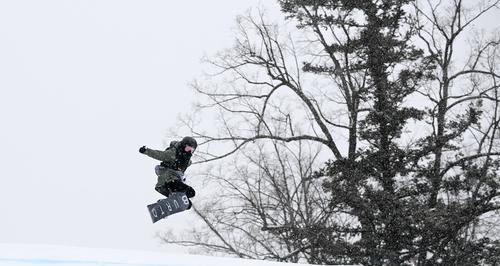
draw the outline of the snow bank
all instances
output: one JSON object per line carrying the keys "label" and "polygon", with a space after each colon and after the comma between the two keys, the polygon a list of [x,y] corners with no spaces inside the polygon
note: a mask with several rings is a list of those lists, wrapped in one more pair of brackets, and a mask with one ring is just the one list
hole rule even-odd
{"label": "snow bank", "polygon": [[43,245],[0,244],[0,266],[199,266],[276,266],[297,265],[299,264],[284,263],[233,258],[226,258],[181,254],[173,254],[157,252],[104,249]]}

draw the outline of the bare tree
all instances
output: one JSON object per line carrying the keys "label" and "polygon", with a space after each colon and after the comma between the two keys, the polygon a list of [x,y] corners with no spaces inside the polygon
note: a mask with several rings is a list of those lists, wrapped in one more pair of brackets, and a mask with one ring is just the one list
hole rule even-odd
{"label": "bare tree", "polygon": [[[339,118],[329,119],[325,111],[334,112],[345,117],[357,117],[358,106],[350,113],[344,113],[343,108],[336,106],[332,109],[321,108],[329,103],[346,101],[342,94],[346,93],[350,106],[352,106],[351,92],[343,90],[331,100],[321,89],[304,88],[304,80],[301,60],[298,54],[297,49],[310,49],[306,47],[296,47],[295,41],[291,35],[283,37],[279,35],[280,29],[275,25],[266,25],[262,12],[256,20],[253,16],[239,17],[238,22],[239,33],[234,47],[207,61],[218,69],[213,79],[220,78],[215,86],[207,85],[208,80],[203,83],[196,82],[192,85],[199,94],[206,96],[206,103],[197,105],[200,109],[194,113],[206,112],[210,107],[220,110],[220,121],[222,126],[216,134],[207,135],[191,127],[195,136],[205,140],[203,144],[227,142],[232,144],[232,148],[221,154],[215,155],[207,152],[203,158],[202,163],[226,157],[247,144],[259,140],[278,140],[284,142],[293,142],[305,140],[317,142],[326,146],[336,158],[343,158],[333,129],[349,130],[350,126]],[[184,120],[185,125],[197,124],[190,120]],[[331,77],[325,77],[323,82],[331,82]],[[323,56],[311,55],[315,58]],[[353,87],[353,91],[359,90]]]}
{"label": "bare tree", "polygon": [[328,208],[329,201],[321,186],[321,180],[311,178],[314,169],[318,167],[317,158],[320,154],[320,149],[301,141],[289,146],[274,140],[269,148],[259,145],[252,149],[245,149],[233,158],[232,167],[224,167],[210,177],[211,181],[217,183],[218,191],[216,197],[204,203],[202,208],[194,208],[197,215],[205,222],[205,226],[191,231],[190,236],[179,240],[170,233],[159,235],[167,243],[174,243],[189,246],[198,246],[213,254],[214,252],[227,253],[243,258],[266,259],[294,262],[311,259],[311,248],[321,237],[317,234],[305,236],[314,228],[318,234],[324,229],[330,231],[331,221],[340,219],[339,215]]}
{"label": "bare tree", "polygon": [[[470,247],[470,243],[480,238],[475,232],[478,219],[484,215],[499,209],[498,200],[499,192],[498,187],[498,124],[498,105],[499,51],[500,39],[498,35],[486,36],[482,33],[472,31],[471,27],[489,11],[498,8],[499,1],[465,1],[460,0],[447,2],[417,1],[414,6],[416,11],[416,21],[420,27],[419,39],[425,43],[426,54],[436,65],[435,77],[419,91],[429,101],[427,123],[432,127],[431,134],[421,141],[422,148],[434,156],[424,167],[431,189],[428,205],[432,210],[441,209],[444,216],[453,215],[458,219],[439,236],[424,236],[421,241],[419,261],[425,261],[429,248],[428,240],[436,237],[441,238],[436,248],[449,255],[444,260],[454,264],[465,263],[463,251]],[[470,39],[470,51],[463,51],[463,42],[468,35]],[[458,239],[462,239],[452,246],[458,250],[450,250],[449,243]],[[478,252],[470,248],[469,253]],[[454,251],[462,256],[455,256]]]}

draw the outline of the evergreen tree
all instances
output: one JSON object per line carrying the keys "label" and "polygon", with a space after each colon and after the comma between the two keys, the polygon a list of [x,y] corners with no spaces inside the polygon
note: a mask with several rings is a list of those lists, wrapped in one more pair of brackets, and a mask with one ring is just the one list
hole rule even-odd
{"label": "evergreen tree", "polygon": [[[437,68],[444,73],[448,65],[436,54],[428,54],[413,45],[414,38],[420,29],[407,12],[412,0],[388,0],[384,1],[368,0],[355,1],[347,0],[320,1],[303,0],[280,0],[283,12],[298,20],[300,28],[311,28],[318,36],[333,62],[333,67],[318,66],[308,62],[304,63],[304,70],[317,74],[327,74],[346,77],[357,72],[366,72],[366,86],[356,91],[353,102],[362,102],[371,106],[369,113],[359,121],[359,127],[351,124],[351,133],[358,141],[350,140],[350,152],[348,157],[331,161],[316,175],[332,177],[323,185],[332,195],[331,206],[342,206],[345,212],[355,217],[358,222],[342,230],[360,238],[352,241],[321,242],[322,252],[330,254],[331,259],[345,253],[353,262],[365,265],[405,265],[414,262],[420,265],[434,265],[440,263],[447,265],[474,265],[481,261],[482,250],[489,254],[491,242],[486,238],[471,241],[464,238],[463,233],[483,214],[499,208],[491,199],[498,197],[499,180],[496,172],[499,160],[493,158],[492,148],[488,153],[465,157],[461,146],[451,144],[464,137],[464,133],[479,122],[481,115],[481,101],[471,102],[467,111],[447,122],[449,97],[445,95],[438,99],[434,109],[416,108],[405,106],[405,101],[415,96],[420,86],[441,79],[441,91],[446,92],[446,77],[438,77]],[[409,120],[416,121],[430,121],[438,127],[427,136],[422,136],[413,147],[403,146],[402,132]],[[344,30],[346,37],[344,42],[327,43],[324,28],[332,31],[334,37],[337,30]],[[472,182],[476,187],[476,193],[464,199],[442,198],[442,194],[470,195]],[[448,179],[448,170],[457,166],[461,167],[460,173]],[[355,63],[342,67],[338,62],[341,55]],[[444,156],[445,149],[447,154],[454,152],[458,160],[447,161]],[[487,160],[475,160],[485,156]],[[339,262],[334,259],[330,263]]]}

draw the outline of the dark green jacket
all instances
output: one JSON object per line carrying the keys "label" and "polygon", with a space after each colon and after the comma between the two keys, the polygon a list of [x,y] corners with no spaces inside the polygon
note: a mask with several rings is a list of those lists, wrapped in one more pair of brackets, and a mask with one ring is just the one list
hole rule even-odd
{"label": "dark green jacket", "polygon": [[166,185],[164,184],[172,181],[177,180],[182,181],[176,172],[176,170],[183,173],[182,169],[173,169],[163,166],[164,165],[174,165],[176,160],[176,151],[174,147],[172,147],[162,151],[146,148],[144,154],[152,158],[157,160],[162,161],[162,165],[156,166],[155,171],[158,177],[158,181],[155,187],[160,187]]}

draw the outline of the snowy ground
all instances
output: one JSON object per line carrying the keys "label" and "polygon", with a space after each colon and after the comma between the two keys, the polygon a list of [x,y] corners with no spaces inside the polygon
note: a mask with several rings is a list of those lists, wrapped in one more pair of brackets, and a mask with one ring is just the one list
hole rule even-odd
{"label": "snowy ground", "polygon": [[102,249],[57,246],[39,245],[0,244],[0,266],[103,266],[207,266],[275,266],[298,265],[294,264],[252,260],[213,257],[193,255],[161,253],[159,252]]}

